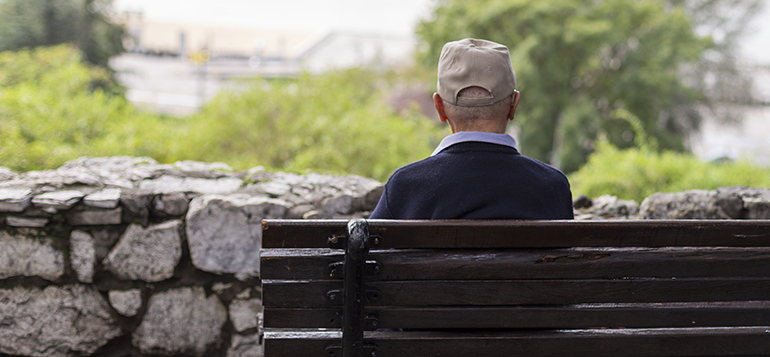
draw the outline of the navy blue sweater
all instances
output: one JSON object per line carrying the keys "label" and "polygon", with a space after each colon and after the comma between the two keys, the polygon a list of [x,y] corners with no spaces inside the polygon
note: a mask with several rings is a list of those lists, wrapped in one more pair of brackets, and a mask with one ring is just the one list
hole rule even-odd
{"label": "navy blue sweater", "polygon": [[389,178],[379,202],[369,218],[376,219],[574,219],[570,187],[566,176],[560,171],[548,165],[522,155],[513,147],[481,142],[462,142],[450,146],[436,155],[400,168]]}

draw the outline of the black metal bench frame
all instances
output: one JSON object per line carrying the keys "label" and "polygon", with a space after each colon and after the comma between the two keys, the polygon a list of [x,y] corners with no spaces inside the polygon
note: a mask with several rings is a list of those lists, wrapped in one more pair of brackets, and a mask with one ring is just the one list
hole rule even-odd
{"label": "black metal bench frame", "polygon": [[[390,336],[415,336],[428,341],[433,337],[438,350],[435,355],[462,355],[468,352],[456,352],[449,341],[461,341],[471,335],[476,338],[483,356],[519,355],[497,349],[523,346],[529,356],[533,350],[563,351],[562,355],[627,355],[619,352],[630,348],[628,355],[770,355],[770,221],[391,221],[314,221],[268,220],[263,222],[262,274],[265,309],[265,357],[297,355],[298,349],[290,349],[293,335],[297,342],[317,339],[316,349],[298,355],[358,357],[379,355],[380,346],[364,336],[364,330],[386,342]],[[695,278],[646,280],[634,277],[625,282],[614,279],[595,279],[593,271],[586,272],[587,279],[576,282],[553,280],[562,289],[575,290],[579,300],[620,284],[631,287],[621,295],[611,296],[607,303],[571,301],[572,297],[561,297],[519,309],[507,306],[495,307],[495,298],[481,297],[479,301],[463,301],[464,306],[414,309],[416,326],[382,324],[383,315],[412,313],[406,302],[403,310],[385,308],[378,313],[367,313],[367,305],[382,299],[383,294],[366,280],[388,268],[388,264],[371,258],[370,249],[379,249],[382,257],[398,258],[404,248],[426,249],[431,255],[443,249],[484,249],[485,254],[522,249],[543,250],[540,259],[531,263],[531,269],[547,268],[555,263],[577,261],[601,271],[601,263],[619,249],[630,262],[638,256],[651,262],[675,262],[666,268],[678,270],[685,276],[696,271]],[[304,316],[316,316],[322,308],[301,305],[286,309],[273,293],[289,275],[299,277],[299,281],[310,284],[313,280],[343,279],[342,289],[323,288],[324,301],[335,308],[325,312],[328,323],[304,322]],[[301,263],[296,265],[279,249],[312,250],[344,250],[344,261],[329,261],[324,268],[325,279],[319,279],[319,272],[302,273]],[[470,281],[465,284],[516,292],[544,282],[515,281],[502,287],[494,282]],[[451,311],[452,318],[432,323],[441,329],[420,327],[419,318],[434,319]],[[410,342],[407,338],[398,342],[384,354],[407,353]],[[721,279],[706,279],[721,268],[730,264],[731,276]],[[548,254],[554,249],[571,249],[575,247],[586,250],[571,255]],[[495,270],[495,258],[490,260],[473,269]],[[637,262],[629,265],[629,272],[617,271],[619,277],[640,269]],[[658,266],[649,266],[644,276],[657,276]],[[544,315],[546,321],[559,321],[559,327],[537,322]],[[588,343],[577,346],[568,339],[576,336]],[[516,277],[517,273],[499,272],[492,275]],[[622,270],[622,261],[607,266]],[[688,257],[687,247],[700,249]],[[514,309],[516,322],[506,317]],[[649,346],[650,336],[654,335],[655,346]],[[341,325],[341,339],[334,327]],[[677,297],[669,301],[667,290]],[[529,265],[521,274],[531,274]],[[430,355],[427,350],[412,355]],[[468,265],[458,265],[449,269],[461,269]],[[684,324],[691,318],[695,327]],[[634,321],[627,327],[621,325],[626,321]],[[387,331],[372,331],[384,326]]]}

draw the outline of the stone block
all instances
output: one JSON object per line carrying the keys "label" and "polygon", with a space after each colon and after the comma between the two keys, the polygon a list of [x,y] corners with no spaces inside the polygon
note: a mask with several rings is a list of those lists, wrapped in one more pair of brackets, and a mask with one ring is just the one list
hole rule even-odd
{"label": "stone block", "polygon": [[259,299],[234,299],[229,306],[229,312],[230,320],[233,324],[234,327],[237,332],[241,332],[258,327],[258,315],[262,309],[261,302]]}
{"label": "stone block", "polygon": [[185,191],[205,194],[228,194],[234,192],[240,188],[243,183],[242,179],[235,177],[223,177],[214,180],[201,178],[186,178],[184,183],[187,190]]}
{"label": "stone block", "polygon": [[92,193],[84,197],[84,204],[90,207],[105,208],[109,209],[117,207],[120,201],[122,190],[118,188],[107,188],[93,193]]}
{"label": "stone block", "polygon": [[155,179],[147,179],[140,182],[139,188],[142,190],[149,191],[155,194],[171,193],[176,192],[185,192],[186,189],[185,184],[185,179],[184,177],[169,175],[164,175]]}
{"label": "stone block", "polygon": [[127,291],[111,290],[109,291],[108,296],[109,301],[113,308],[119,313],[124,316],[131,317],[137,314],[142,305],[142,293],[140,289],[132,289]]}
{"label": "stone block", "polygon": [[72,230],[70,237],[70,258],[72,267],[75,271],[79,282],[92,283],[95,270],[96,257],[95,244],[95,239],[89,234],[85,232],[77,230]]}
{"label": "stone block", "polygon": [[122,193],[120,204],[123,208],[122,217],[123,222],[132,222],[141,224],[143,227],[148,225],[150,213],[150,205],[155,195],[150,191],[144,190],[127,190]]}
{"label": "stone block", "polygon": [[323,205],[322,201],[328,198],[338,196],[340,190],[333,187],[325,186],[320,186],[314,188],[308,196],[307,199],[311,202],[315,204],[319,207]]}
{"label": "stone block", "polygon": [[155,196],[152,202],[151,211],[154,216],[165,218],[166,217],[176,217],[185,215],[189,207],[189,202],[190,200],[185,193],[179,192],[174,193],[164,194]]}
{"label": "stone block", "polygon": [[0,352],[11,355],[24,356],[57,357],[72,357],[92,354],[115,337],[120,335],[121,331],[112,318],[107,303],[96,289],[85,285],[70,285],[62,287],[51,286],[44,289],[18,287],[8,290],[0,289],[0,314],[2,322],[0,326]]}
{"label": "stone block", "polygon": [[227,357],[262,357],[264,353],[263,347],[260,343],[260,335],[256,333],[243,336],[237,334],[232,336],[230,347],[227,352]]}
{"label": "stone block", "polygon": [[132,343],[144,354],[157,354],[168,355],[181,354],[199,356],[203,356],[210,347],[220,341],[223,326],[227,319],[227,311],[216,295],[206,296],[203,287],[183,287],[155,294],[150,298],[147,310],[139,326],[132,335]]}
{"label": "stone block", "polygon": [[291,191],[292,187],[288,184],[277,182],[262,182],[253,186],[252,188],[259,192],[269,195],[274,198],[279,197],[285,195]]}
{"label": "stone block", "polygon": [[638,214],[640,209],[639,204],[631,200],[622,200],[615,196],[607,195],[603,195],[591,201],[592,203],[592,208],[598,215],[621,216],[632,216]]}
{"label": "stone block", "polygon": [[251,288],[247,288],[236,294],[236,298],[246,300],[250,298],[251,296],[252,289]]}
{"label": "stone block", "polygon": [[318,210],[313,210],[305,212],[302,216],[302,219],[320,219],[325,218],[325,217],[322,211]]}
{"label": "stone block", "polygon": [[0,188],[0,212],[22,212],[30,205],[32,198],[32,190],[27,188]]}
{"label": "stone block", "polygon": [[311,202],[307,200],[303,197],[294,193],[295,192],[291,192],[284,195],[279,198],[285,201],[286,201],[295,206],[297,205],[301,205],[312,204]]}
{"label": "stone block", "polygon": [[156,179],[149,179],[141,182],[139,188],[143,190],[149,190],[156,194],[164,194],[178,192],[190,192],[206,194],[226,194],[231,193],[239,189],[242,183],[240,178],[233,177],[211,178],[201,178],[183,177],[171,175],[164,175]]}
{"label": "stone block", "polygon": [[121,224],[122,220],[122,209],[120,207],[112,209],[90,209],[78,210],[67,212],[66,217],[68,224],[73,226],[94,225],[114,225]]}
{"label": "stone block", "polygon": [[742,197],[747,189],[743,187],[726,187],[724,188],[718,188],[716,192],[716,205],[729,217],[733,219],[741,219],[745,217],[747,213],[744,207]]}
{"label": "stone block", "polygon": [[692,190],[683,192],[671,193],[656,193],[646,198],[641,205],[641,215],[643,219],[727,219],[731,218],[717,205],[717,200],[716,191],[698,190]]}
{"label": "stone block", "polygon": [[240,195],[221,196],[215,195],[207,195],[193,199],[186,217],[186,228],[191,257],[194,266],[204,271],[220,274],[225,273],[232,273],[241,280],[259,275],[259,252],[261,244],[261,220],[267,218],[283,218],[287,210],[288,202],[269,198]]}
{"label": "stone block", "polygon": [[180,231],[182,223],[179,219],[152,226],[146,229],[134,223],[128,227],[117,244],[108,255],[103,263],[107,269],[121,279],[128,280],[142,280],[148,282],[159,282],[173,277],[175,268],[181,257],[182,252]]}
{"label": "stone block", "polygon": [[220,295],[221,295],[226,291],[230,289],[235,285],[232,283],[214,282],[211,289],[216,293]]}
{"label": "stone block", "polygon": [[354,203],[351,211],[360,211],[373,210],[376,206],[384,189],[384,185],[378,181],[371,179],[353,175],[347,175],[349,176],[337,177],[332,181],[332,185],[341,191],[345,192],[354,198]]}
{"label": "stone block", "polygon": [[95,249],[97,262],[105,259],[112,248],[119,239],[122,234],[125,227],[117,226],[94,226],[90,228],[90,232],[95,240]]}
{"label": "stone block", "polygon": [[38,228],[45,227],[50,220],[48,218],[34,217],[26,217],[12,216],[8,216],[5,220],[5,224],[12,227],[17,227]]}
{"label": "stone block", "polygon": [[746,187],[727,187],[717,189],[717,205],[730,217],[736,219],[770,219],[770,189],[765,189]]}
{"label": "stone block", "polygon": [[36,196],[32,199],[32,203],[37,207],[42,208],[52,208],[58,210],[64,210],[69,209],[81,200],[85,195],[83,192],[74,190],[67,190],[63,191],[57,191],[44,193]]}
{"label": "stone block", "polygon": [[210,163],[194,161],[186,160],[184,161],[178,161],[174,163],[174,167],[184,172],[209,172],[213,171],[226,172],[231,172],[234,170],[230,166],[225,163],[219,162]]}
{"label": "stone block", "polygon": [[281,172],[277,172],[265,177],[265,179],[289,185],[293,187],[294,186],[309,184],[311,185],[315,182],[309,182],[322,175],[312,173],[305,175],[300,175],[296,173]]}
{"label": "stone block", "polygon": [[582,194],[573,200],[573,205],[574,209],[582,209],[591,208],[593,205],[593,201],[587,196]]}
{"label": "stone block", "polygon": [[363,207],[360,207],[361,210],[366,210],[370,211],[374,209],[378,203],[384,191],[384,184],[377,182],[377,185],[373,187],[366,193]]}
{"label": "stone block", "polygon": [[308,212],[315,211],[315,206],[310,204],[304,204],[302,205],[298,205],[293,207],[287,211],[286,216],[287,219],[301,219]]}
{"label": "stone block", "polygon": [[748,197],[743,199],[744,206],[748,212],[748,219],[770,219],[770,194],[763,197]]}
{"label": "stone block", "polygon": [[350,194],[347,193],[343,194],[339,194],[333,197],[328,197],[324,199],[320,202],[320,209],[324,212],[325,216],[329,217],[333,217],[339,214],[349,214],[354,212],[354,197]]}
{"label": "stone block", "polygon": [[18,235],[12,235],[4,231],[0,231],[0,279],[19,276],[27,276],[31,277],[36,276],[48,280],[54,281],[60,278],[64,274],[65,266],[63,253],[59,250],[53,247],[53,243],[51,238],[43,237],[30,237]]}

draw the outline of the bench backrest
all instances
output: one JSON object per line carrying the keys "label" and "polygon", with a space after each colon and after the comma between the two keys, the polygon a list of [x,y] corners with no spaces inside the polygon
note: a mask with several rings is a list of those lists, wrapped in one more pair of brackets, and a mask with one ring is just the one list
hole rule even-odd
{"label": "bench backrest", "polygon": [[770,221],[354,221],[306,221],[270,220],[263,222],[261,261],[265,336],[265,356],[555,356],[742,356],[770,354]]}

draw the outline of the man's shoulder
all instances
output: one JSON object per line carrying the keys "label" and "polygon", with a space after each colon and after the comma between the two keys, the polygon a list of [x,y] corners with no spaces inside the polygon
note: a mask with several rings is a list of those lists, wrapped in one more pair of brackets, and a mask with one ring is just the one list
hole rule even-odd
{"label": "man's shoulder", "polygon": [[435,164],[441,160],[435,156],[431,156],[408,164],[396,169],[390,177],[389,181],[395,181],[413,179],[418,179],[423,176],[429,175],[435,168]]}
{"label": "man's shoulder", "polygon": [[547,173],[560,178],[567,179],[566,175],[559,169],[551,165],[530,157],[524,155],[520,155],[520,159],[529,163],[533,167],[538,169],[545,173]]}

